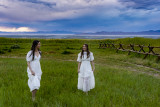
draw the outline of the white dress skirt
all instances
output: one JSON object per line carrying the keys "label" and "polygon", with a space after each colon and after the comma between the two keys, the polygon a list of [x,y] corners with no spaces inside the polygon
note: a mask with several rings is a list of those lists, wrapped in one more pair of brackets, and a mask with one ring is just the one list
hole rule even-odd
{"label": "white dress skirt", "polygon": [[29,51],[27,54],[26,59],[27,62],[30,62],[30,65],[32,69],[35,74],[35,76],[31,74],[31,72],[29,68],[30,67],[27,67],[27,71],[28,77],[29,78],[28,81],[28,85],[30,89],[30,91],[32,91],[36,89],[38,90],[40,87],[40,83],[42,72],[40,62],[41,55],[39,54],[38,58],[35,54],[34,60],[32,61],[33,54],[32,56],[31,53],[33,51]]}
{"label": "white dress skirt", "polygon": [[94,73],[93,73],[90,61],[93,61],[94,59],[93,53],[91,51],[90,54],[89,58],[87,58],[87,52],[84,52],[84,58],[82,55],[82,59],[80,58],[81,54],[81,51],[78,55],[77,61],[80,62],[81,62],[80,71],[78,74],[78,86],[77,84],[78,89],[79,89],[85,92],[90,91],[91,88],[92,90],[95,86],[95,82]]}

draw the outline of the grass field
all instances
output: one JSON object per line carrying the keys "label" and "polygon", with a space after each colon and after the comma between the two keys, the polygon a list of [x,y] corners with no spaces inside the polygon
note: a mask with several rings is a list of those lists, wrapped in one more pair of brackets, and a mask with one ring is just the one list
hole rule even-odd
{"label": "grass field", "polygon": [[[62,39],[40,40],[42,45],[41,47],[42,53],[41,66],[43,73],[42,75],[41,86],[37,93],[37,97],[35,102],[32,102],[31,98],[31,94],[28,87],[27,83],[28,79],[26,70],[27,66],[25,58],[26,54],[30,49],[33,39],[14,39],[0,38],[0,107],[30,107],[34,106],[41,107],[160,107],[160,71],[157,69],[160,69],[160,63],[156,61],[156,57],[151,56],[144,60],[142,55],[133,54],[129,55],[125,52],[120,52],[116,53],[116,51],[112,49],[99,49],[99,41],[108,42],[128,44],[132,43],[137,44],[142,44],[146,45],[150,44],[153,46],[160,46],[160,39],[129,38],[112,40],[107,39],[105,40],[91,40],[67,39]],[[96,69],[94,73],[95,77],[96,87],[90,91],[88,96],[81,91],[77,89],[77,63],[76,61],[78,53],[81,51],[81,47],[83,43],[89,44],[90,51],[92,51],[94,55],[95,59],[95,65]],[[156,51],[160,53],[160,49]]]}

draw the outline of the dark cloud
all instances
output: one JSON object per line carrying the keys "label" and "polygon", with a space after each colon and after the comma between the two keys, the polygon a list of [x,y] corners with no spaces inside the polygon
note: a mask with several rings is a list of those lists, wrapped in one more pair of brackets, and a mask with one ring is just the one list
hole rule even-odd
{"label": "dark cloud", "polygon": [[56,3],[49,3],[36,0],[18,0],[21,1],[28,2],[37,4],[41,4],[47,6],[51,8],[54,6],[56,6]]}
{"label": "dark cloud", "polygon": [[133,3],[132,8],[139,9],[152,9],[156,7],[156,8],[160,8],[160,0],[118,0],[123,3],[123,2],[126,3],[124,2],[129,2]]}

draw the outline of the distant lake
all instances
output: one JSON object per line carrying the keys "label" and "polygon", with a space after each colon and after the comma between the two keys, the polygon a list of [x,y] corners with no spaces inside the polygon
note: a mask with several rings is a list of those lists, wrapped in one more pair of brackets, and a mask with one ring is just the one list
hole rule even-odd
{"label": "distant lake", "polygon": [[151,38],[156,39],[160,38],[160,35],[83,35],[67,34],[17,34],[15,35],[11,34],[13,35],[9,34],[0,34],[0,37],[13,38],[34,38],[49,39],[113,39],[122,38],[131,37],[129,38],[138,37]]}

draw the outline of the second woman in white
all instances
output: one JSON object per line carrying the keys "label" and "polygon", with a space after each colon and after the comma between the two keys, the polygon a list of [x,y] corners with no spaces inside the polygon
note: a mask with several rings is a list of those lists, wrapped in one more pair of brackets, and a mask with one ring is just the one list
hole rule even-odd
{"label": "second woman in white", "polygon": [[[93,73],[95,69],[94,62],[93,63],[94,58],[93,53],[89,51],[88,45],[86,44],[84,44],[82,50],[78,55],[77,61],[79,62],[78,65],[78,86],[77,84],[78,89],[82,90],[82,91],[86,92],[87,95],[89,90],[90,91],[91,88],[92,90],[95,86],[95,82],[94,73]],[[92,63],[92,67],[91,65]]]}

